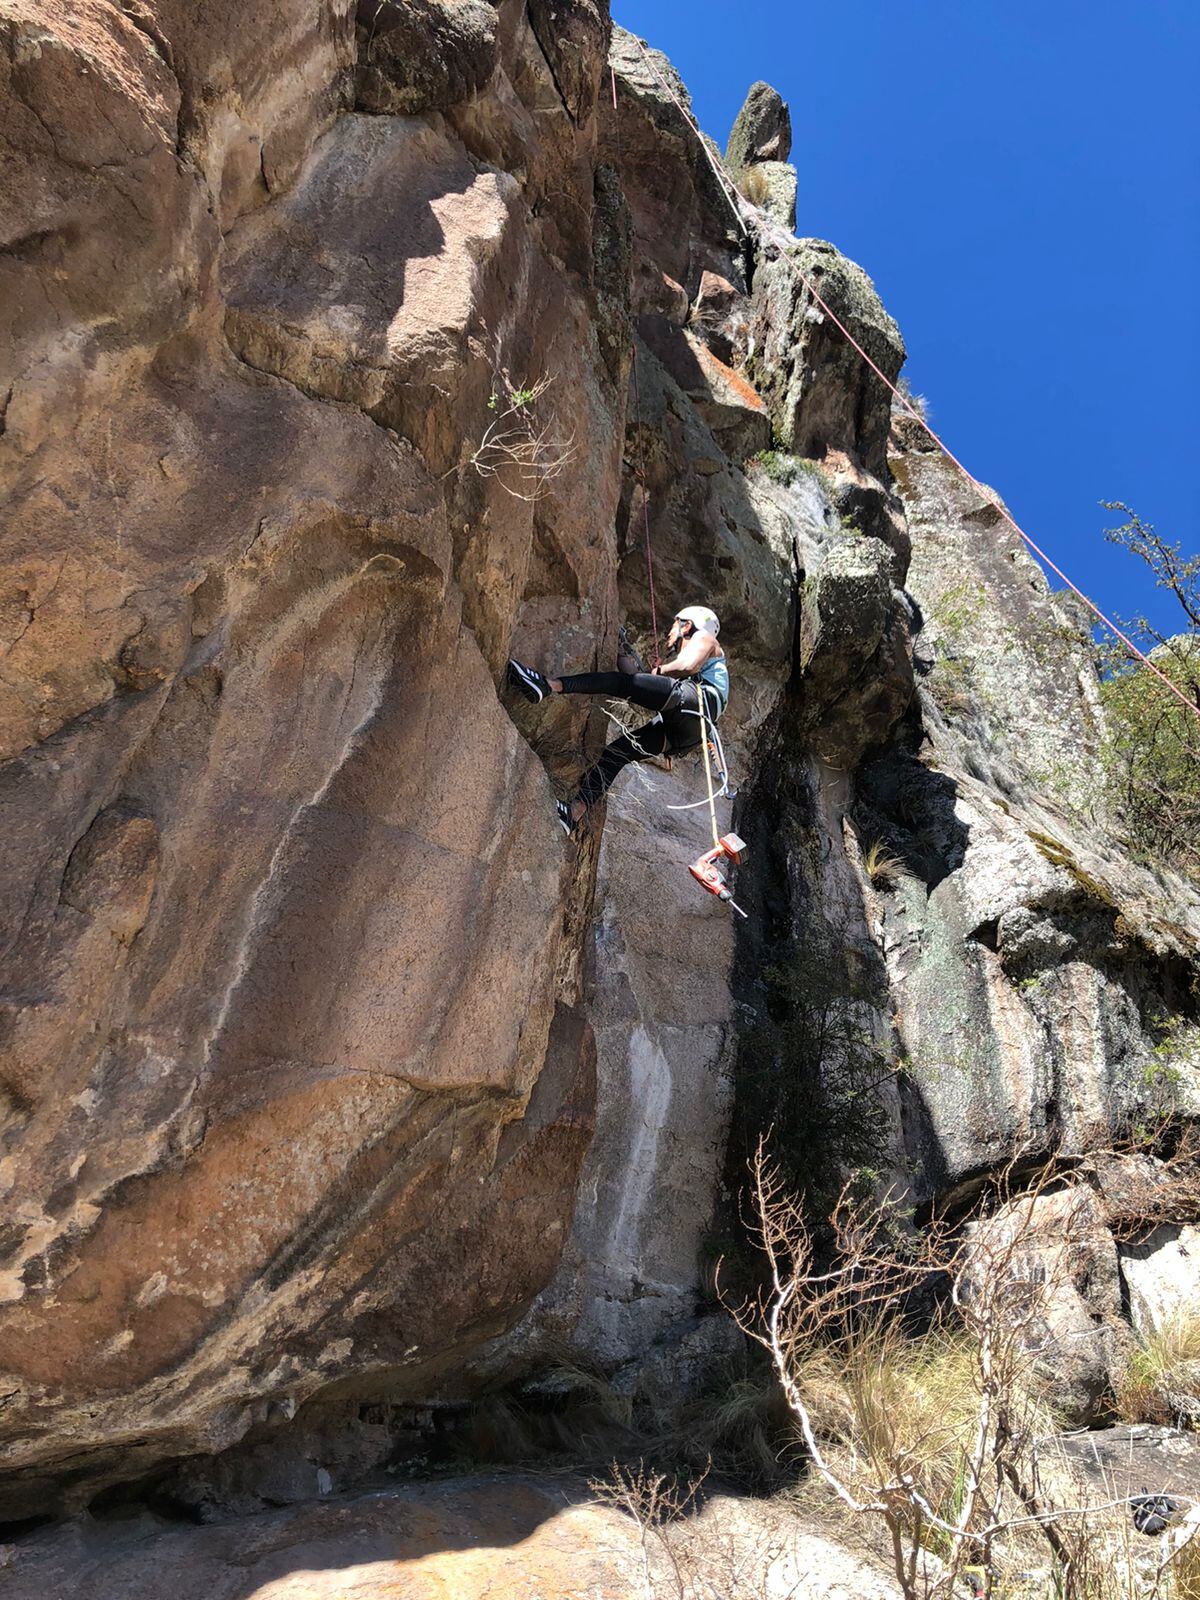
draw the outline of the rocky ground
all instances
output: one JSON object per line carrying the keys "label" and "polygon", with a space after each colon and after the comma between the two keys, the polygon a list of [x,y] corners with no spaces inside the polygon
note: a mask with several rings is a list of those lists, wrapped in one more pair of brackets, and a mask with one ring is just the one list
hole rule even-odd
{"label": "rocky ground", "polygon": [[[0,1584],[7,1600],[65,1600],[79,1593],[110,1600],[381,1600],[621,1600],[648,1592],[672,1596],[697,1571],[728,1600],[889,1600],[899,1593],[884,1566],[883,1551],[863,1546],[861,1531],[810,1504],[798,1507],[787,1496],[755,1501],[717,1490],[644,1547],[640,1523],[576,1475],[511,1473],[381,1487],[354,1497],[335,1497],[198,1528],[173,1526],[145,1510],[29,1537],[14,1546],[0,1546]],[[1067,1457],[1100,1497],[1142,1493],[1147,1485],[1185,1495],[1196,1487],[1200,1449],[1173,1429],[1113,1429],[1064,1440]],[[1133,1536],[1133,1545],[1152,1560],[1156,1541]],[[1119,1538],[1122,1514],[1107,1520]]]}
{"label": "rocky ground", "polygon": [[[368,1496],[300,1507],[198,1530],[163,1529],[152,1518],[25,1543],[0,1572],[11,1600],[60,1600],[83,1591],[101,1600],[261,1600],[551,1600],[621,1600],[644,1589],[645,1568],[638,1524],[621,1511],[596,1501],[581,1480],[567,1477],[510,1475],[380,1490]],[[716,1494],[678,1530],[679,1562],[703,1561],[711,1580],[765,1600],[890,1600],[895,1591],[872,1562],[852,1554],[830,1535],[800,1530],[784,1510]],[[669,1581],[661,1551],[651,1550],[651,1582]]]}
{"label": "rocky ground", "polygon": [[[1182,879],[1132,863],[1111,826],[1098,762],[1103,727],[1085,627],[1002,522],[991,490],[959,478],[812,301],[811,281],[890,378],[901,373],[904,343],[865,273],[824,241],[790,237],[796,191],[787,107],[756,84],[727,153],[745,200],[731,203],[687,120],[687,88],[594,0],[314,0],[271,8],[13,0],[0,10],[1,380],[0,781],[9,849],[0,876],[0,1247],[0,1513],[15,1525],[157,1492],[222,1516],[354,1489],[442,1406],[571,1364],[693,1398],[732,1349],[710,1297],[711,1240],[728,1228],[748,1137],[773,1124],[798,1156],[838,1125],[836,1036],[884,1067],[867,1139],[831,1156],[896,1181],[917,1208],[960,1205],[1016,1157],[1063,1156],[1094,1223],[1053,1334],[1064,1402],[1078,1424],[1099,1420],[1138,1330],[1195,1301],[1195,1206],[1159,1161],[1108,1152],[1140,1123],[1200,1105],[1200,895]],[[700,597],[718,610],[735,680],[725,731],[737,791],[719,813],[751,842],[737,924],[685,874],[706,838],[696,762],[630,772],[578,845],[562,839],[551,805],[612,728],[605,709],[515,704],[502,679],[509,653],[565,669],[612,665],[621,620],[649,647],[648,526],[661,615]],[[172,1551],[209,1539],[213,1574],[335,1512],[331,1504],[224,1532],[137,1534]],[[337,1503],[346,1539],[378,1552],[383,1502]],[[45,1573],[91,1557],[83,1533],[37,1537]],[[392,1421],[373,1445],[361,1418],[378,1405]]]}

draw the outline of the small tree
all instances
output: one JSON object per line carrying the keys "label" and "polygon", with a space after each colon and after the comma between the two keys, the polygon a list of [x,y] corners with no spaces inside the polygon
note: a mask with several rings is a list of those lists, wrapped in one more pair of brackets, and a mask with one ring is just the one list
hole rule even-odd
{"label": "small tree", "polygon": [[[1053,1161],[1018,1184],[1015,1164],[997,1178],[973,1220],[952,1227],[935,1222],[919,1234],[902,1226],[887,1199],[866,1201],[844,1192],[831,1218],[832,1250],[818,1253],[804,1202],[788,1192],[761,1145],[752,1165],[753,1226],[766,1257],[767,1281],[758,1296],[731,1310],[745,1333],[765,1347],[802,1436],[810,1468],[849,1513],[878,1523],[886,1532],[897,1582],[905,1600],[951,1600],[969,1575],[987,1593],[1031,1535],[1051,1559],[1056,1594],[1070,1600],[1093,1596],[1089,1573],[1099,1548],[1088,1530],[1097,1514],[1126,1509],[1123,1500],[1087,1504],[1076,1482],[1045,1470],[1054,1419],[1040,1397],[1035,1365],[1046,1344],[1051,1308],[1070,1275],[1071,1258],[1087,1227],[1083,1196],[1062,1184]],[[935,1298],[945,1309],[930,1331],[913,1338],[913,1317]],[[1138,1591],[1162,1599],[1163,1587]]]}
{"label": "small tree", "polygon": [[[491,355],[492,387],[486,406],[490,416],[477,446],[466,461],[482,479],[494,478],[509,496],[526,501],[539,500],[575,458],[576,446],[573,433],[564,437],[557,417],[548,410],[546,397],[555,379],[547,374],[529,380],[527,385],[517,384],[501,360],[497,341]],[[444,476],[461,469],[457,465]]]}
{"label": "small tree", "polygon": [[[1107,765],[1111,795],[1137,852],[1149,859],[1166,860],[1200,879],[1200,721],[1162,683],[1138,663],[1131,663],[1121,643],[1111,636],[1101,642],[1102,695],[1108,715]],[[1180,629],[1172,634],[1161,632],[1143,614],[1121,624],[1130,637],[1152,657],[1155,666],[1200,710],[1200,555],[1184,556],[1180,542],[1170,543],[1122,501],[1101,503],[1129,520],[1104,532],[1106,539],[1136,555],[1153,573],[1156,586],[1170,592],[1180,609]]]}

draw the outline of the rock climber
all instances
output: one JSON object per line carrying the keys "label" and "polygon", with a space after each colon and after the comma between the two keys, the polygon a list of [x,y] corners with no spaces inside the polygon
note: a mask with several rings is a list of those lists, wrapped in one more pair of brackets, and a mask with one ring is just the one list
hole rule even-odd
{"label": "rock climber", "polygon": [[666,648],[677,653],[650,673],[638,671],[636,657],[619,653],[617,670],[550,677],[514,659],[508,663],[508,683],[534,704],[553,694],[606,695],[655,713],[654,718],[633,733],[623,733],[606,746],[598,762],[582,778],[576,795],[569,801],[557,801],[559,820],[566,831],[571,834],[628,763],[683,753],[699,746],[702,740],[699,695],[704,694],[704,716],[714,724],[726,708],[729,692],[729,676],[725,653],[718,640],[720,625],[717,615],[705,606],[686,606],[673,619]]}

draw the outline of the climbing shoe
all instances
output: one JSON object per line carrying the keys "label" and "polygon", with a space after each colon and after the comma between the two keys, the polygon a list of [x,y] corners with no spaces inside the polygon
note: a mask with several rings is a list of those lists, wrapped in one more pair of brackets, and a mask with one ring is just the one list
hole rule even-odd
{"label": "climbing shoe", "polygon": [[1141,1496],[1130,1498],[1129,1505],[1133,1522],[1138,1532],[1151,1537],[1159,1535],[1172,1525],[1186,1508],[1186,1504],[1165,1494],[1151,1495],[1144,1492]]}
{"label": "climbing shoe", "polygon": [[507,677],[509,685],[520,693],[530,702],[536,704],[549,696],[552,692],[547,678],[534,668],[529,667],[514,659],[510,659],[507,668]]}
{"label": "climbing shoe", "polygon": [[559,822],[565,833],[569,836],[573,835],[576,824],[572,823],[569,804],[561,800],[556,800],[556,809]]}

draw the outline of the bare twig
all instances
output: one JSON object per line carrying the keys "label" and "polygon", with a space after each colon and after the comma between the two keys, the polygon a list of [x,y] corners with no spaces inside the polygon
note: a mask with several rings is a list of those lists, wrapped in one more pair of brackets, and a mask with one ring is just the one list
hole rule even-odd
{"label": "bare twig", "polygon": [[546,415],[545,398],[555,380],[545,374],[524,387],[515,383],[496,352],[492,359],[493,383],[487,409],[493,414],[467,463],[483,478],[496,480],[505,492],[518,499],[532,502],[542,497],[575,457],[576,447],[573,433],[563,438],[554,414]]}
{"label": "bare twig", "polygon": [[[1127,1507],[1126,1499],[1090,1504],[1070,1477],[1049,1489],[1038,1464],[1053,1433],[1053,1415],[1042,1398],[1035,1365],[1045,1352],[1054,1298],[1071,1277],[1074,1254],[1092,1226],[1089,1190],[1066,1183],[1061,1160],[1046,1160],[1030,1175],[1015,1157],[986,1190],[974,1216],[953,1228],[937,1218],[920,1236],[906,1230],[890,1195],[865,1201],[844,1190],[831,1218],[832,1250],[818,1259],[802,1200],[787,1194],[761,1143],[751,1167],[751,1209],[767,1269],[761,1294],[732,1310],[743,1330],[766,1349],[805,1445],[812,1471],[851,1514],[880,1521],[887,1534],[895,1577],[906,1600],[949,1600],[969,1567],[990,1583],[1000,1572],[1000,1554],[1021,1530],[1039,1537],[1052,1559],[1062,1595],[1083,1596],[1096,1553],[1087,1529],[1103,1512]],[[948,1313],[920,1340],[907,1332],[916,1297],[941,1299]]]}

